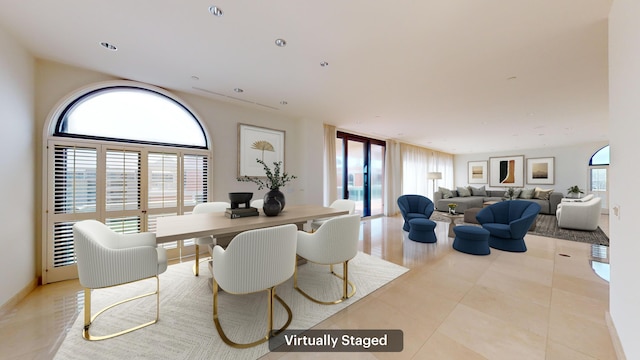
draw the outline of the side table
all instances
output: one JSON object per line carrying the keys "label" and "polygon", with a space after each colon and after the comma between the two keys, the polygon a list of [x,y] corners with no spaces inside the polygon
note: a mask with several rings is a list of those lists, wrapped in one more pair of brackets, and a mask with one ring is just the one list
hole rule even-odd
{"label": "side table", "polygon": [[458,219],[463,218],[464,214],[456,214],[444,213],[440,215],[447,217],[450,221],[448,235],[450,237],[455,238],[455,232],[453,231],[455,226],[455,220]]}

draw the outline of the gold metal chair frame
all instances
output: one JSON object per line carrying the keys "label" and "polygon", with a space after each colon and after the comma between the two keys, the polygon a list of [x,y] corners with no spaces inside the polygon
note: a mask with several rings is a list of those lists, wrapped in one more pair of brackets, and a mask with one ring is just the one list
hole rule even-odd
{"label": "gold metal chair frame", "polygon": [[199,247],[200,246],[196,244],[195,247],[195,262],[193,268],[193,272],[195,276],[199,276],[200,263],[204,263],[208,261],[208,259],[202,260],[200,260]]}
{"label": "gold metal chair frame", "polygon": [[[108,306],[97,312],[95,315],[91,316],[91,289],[87,288],[84,289],[84,319],[83,338],[90,341],[96,341],[113,338],[145,327],[157,323],[159,316],[159,276],[154,276],[156,279],[156,291],[140,295],[130,298],[121,301]],[[156,316],[154,320],[119,332],[111,334],[99,336],[91,335],[90,332],[90,327],[99,315],[110,309],[122,304],[145,297],[155,295],[156,295]],[[124,284],[119,284],[111,287],[119,286]]]}
{"label": "gold metal chair frame", "polygon": [[[213,319],[217,330],[224,343],[232,347],[242,349],[252,347],[263,343],[267,341],[272,337],[278,335],[288,327],[292,320],[292,312],[289,306],[276,293],[275,286],[267,289],[268,295],[268,328],[265,336],[253,342],[244,344],[242,343],[237,343],[229,339],[224,332],[220,323],[218,313],[218,294],[219,288],[214,276],[213,281]],[[275,331],[273,329],[273,301],[274,297],[282,305],[287,312],[288,316],[287,321],[283,327]]]}
{"label": "gold metal chair frame", "polygon": [[[354,295],[356,291],[356,287],[352,282],[348,280],[348,264],[349,260],[343,262],[343,276],[335,273],[333,269],[333,264],[330,264],[330,273],[343,281],[343,295],[340,299],[333,301],[322,301],[314,298],[305,292],[298,286],[297,271],[297,266],[294,272],[294,288],[305,297],[310,300],[316,303],[324,305],[331,305],[338,304],[346,300]],[[348,287],[350,286],[352,290],[351,293],[348,293]]]}

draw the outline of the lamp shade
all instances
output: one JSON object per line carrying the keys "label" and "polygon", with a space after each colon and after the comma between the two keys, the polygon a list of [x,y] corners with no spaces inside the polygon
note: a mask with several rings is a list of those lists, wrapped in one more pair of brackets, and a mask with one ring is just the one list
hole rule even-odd
{"label": "lamp shade", "polygon": [[442,173],[440,172],[429,172],[428,175],[428,179],[436,180],[438,179],[442,179]]}

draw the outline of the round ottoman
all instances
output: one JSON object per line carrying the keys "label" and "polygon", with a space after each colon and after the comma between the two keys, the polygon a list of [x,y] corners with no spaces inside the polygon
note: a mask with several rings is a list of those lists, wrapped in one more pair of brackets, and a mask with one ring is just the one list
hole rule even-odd
{"label": "round ottoman", "polygon": [[453,229],[456,235],[453,244],[453,248],[461,252],[477,255],[486,255],[490,254],[490,248],[488,243],[489,231],[486,230],[480,227],[472,226],[463,226],[457,226]]}
{"label": "round ottoman", "polygon": [[436,224],[434,221],[427,219],[419,218],[409,220],[410,228],[408,237],[412,240],[417,242],[428,243],[435,243],[437,239],[434,231]]}

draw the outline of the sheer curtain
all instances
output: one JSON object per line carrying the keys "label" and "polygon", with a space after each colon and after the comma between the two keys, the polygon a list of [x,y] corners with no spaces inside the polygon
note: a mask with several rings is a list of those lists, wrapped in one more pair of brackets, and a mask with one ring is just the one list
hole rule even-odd
{"label": "sheer curtain", "polygon": [[333,201],[337,199],[337,174],[336,151],[336,142],[337,132],[335,126],[324,124],[324,145],[323,149],[324,153],[323,169],[325,175],[323,192],[324,196],[324,205],[329,206]]}
{"label": "sheer curtain", "polygon": [[[401,144],[402,174],[402,194],[421,194],[432,199],[434,191],[440,186],[449,187],[453,186],[453,155],[444,153],[429,149],[407,144]],[[436,180],[435,185],[432,180],[428,180],[428,172],[442,172],[442,180]]]}
{"label": "sheer curtain", "polygon": [[400,149],[400,145],[397,141],[391,140],[386,140],[385,163],[385,167],[384,171],[385,177],[385,197],[384,202],[385,204],[384,215],[389,216],[393,216],[399,213],[399,210],[397,204],[397,199],[402,193],[402,165]]}

